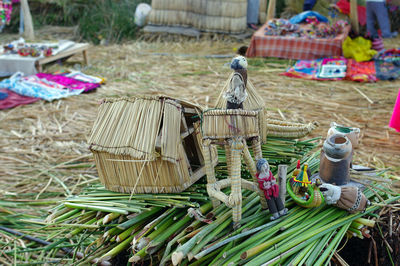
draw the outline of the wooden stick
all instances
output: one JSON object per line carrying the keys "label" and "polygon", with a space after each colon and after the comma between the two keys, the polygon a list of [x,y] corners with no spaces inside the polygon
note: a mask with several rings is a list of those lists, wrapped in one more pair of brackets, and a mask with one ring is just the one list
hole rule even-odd
{"label": "wooden stick", "polygon": [[276,1],[277,0],[269,0],[267,15],[267,21],[268,21],[274,18],[275,17]]}
{"label": "wooden stick", "polygon": [[355,33],[359,33],[358,13],[357,6],[357,0],[350,0],[350,14],[351,26]]}

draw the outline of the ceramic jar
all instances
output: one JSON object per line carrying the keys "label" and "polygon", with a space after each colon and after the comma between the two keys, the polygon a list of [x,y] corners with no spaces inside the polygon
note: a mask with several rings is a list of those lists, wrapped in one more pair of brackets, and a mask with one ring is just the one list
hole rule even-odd
{"label": "ceramic jar", "polygon": [[342,134],[344,135],[351,141],[353,149],[357,147],[359,142],[360,133],[360,129],[355,127],[346,127],[338,124],[334,122],[333,122],[329,125],[331,126],[327,134],[327,138],[332,135],[335,134]]}
{"label": "ceramic jar", "polygon": [[333,134],[326,139],[323,145],[320,158],[320,178],[325,182],[337,185],[342,185],[347,184],[350,180],[350,171],[352,160],[353,151],[351,142],[345,135],[341,134]]}

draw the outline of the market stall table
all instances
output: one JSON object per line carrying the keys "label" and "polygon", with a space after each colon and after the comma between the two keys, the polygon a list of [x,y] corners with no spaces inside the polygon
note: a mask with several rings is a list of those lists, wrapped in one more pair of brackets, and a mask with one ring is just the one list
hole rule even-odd
{"label": "market stall table", "polygon": [[89,47],[89,43],[73,43],[64,49],[59,51],[51,56],[46,57],[44,56],[35,57],[29,56],[24,57],[17,54],[5,54],[0,56],[0,72],[14,73],[19,71],[24,73],[25,75],[29,75],[34,74],[38,72],[42,72],[43,65],[65,58],[72,56],[78,53],[82,53],[84,62],[87,66],[88,62],[87,55],[87,50]]}
{"label": "market stall table", "polygon": [[265,35],[265,29],[267,26],[267,22],[253,34],[250,45],[247,52],[247,57],[274,57],[290,59],[296,59],[311,60],[325,57],[340,56],[342,55],[342,44],[346,37],[347,37],[350,30],[350,26],[346,26],[342,33],[333,38],[311,38],[303,37],[285,36]]}

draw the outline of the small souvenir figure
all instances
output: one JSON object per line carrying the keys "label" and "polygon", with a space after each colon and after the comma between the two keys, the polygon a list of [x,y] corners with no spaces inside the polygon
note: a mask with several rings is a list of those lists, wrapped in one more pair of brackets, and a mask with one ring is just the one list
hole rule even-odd
{"label": "small souvenir figure", "polygon": [[247,61],[245,57],[241,56],[238,56],[233,59],[231,63],[231,67],[234,71],[234,75],[231,77],[229,88],[226,93],[225,97],[227,101],[227,109],[243,109],[243,103],[247,96],[246,88],[247,82]]}
{"label": "small souvenir figure", "polygon": [[347,186],[341,187],[330,184],[325,183],[320,186],[320,190],[324,196],[325,202],[329,205],[334,205],[342,209],[344,209],[351,213],[360,212],[364,212],[366,208],[370,205],[369,201],[361,191],[358,187]]}
{"label": "small souvenir figure", "polygon": [[275,220],[281,216],[286,215],[288,210],[285,208],[283,203],[279,196],[279,187],[276,183],[276,180],[271,171],[267,160],[263,159],[259,159],[256,166],[257,170],[256,176],[259,184],[260,189],[263,190],[268,206],[269,210],[272,215],[270,220]]}

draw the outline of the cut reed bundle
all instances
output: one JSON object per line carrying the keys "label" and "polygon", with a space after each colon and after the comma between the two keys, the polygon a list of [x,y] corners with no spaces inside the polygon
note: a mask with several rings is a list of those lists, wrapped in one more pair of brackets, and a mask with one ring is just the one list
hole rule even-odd
{"label": "cut reed bundle", "polygon": [[155,25],[159,25],[193,27],[203,31],[234,33],[246,31],[246,24],[247,2],[246,0],[225,1],[223,0],[181,0],[177,1],[173,0],[158,0],[156,1],[152,1],[152,9],[149,15],[149,24]]}
{"label": "cut reed bundle", "polygon": [[272,137],[292,138],[293,139],[301,138],[307,135],[313,131],[318,125],[316,122],[306,124],[291,122],[284,121],[272,119],[267,119],[266,123],[267,125],[267,136]]}
{"label": "cut reed bundle", "polygon": [[155,97],[138,97],[114,99],[105,99],[101,105],[89,139],[90,148],[93,153],[101,182],[110,190],[122,192],[149,193],[159,193],[178,192],[182,191],[198,180],[204,174],[203,169],[204,164],[202,159],[200,131],[196,122],[202,109],[196,105],[163,96]]}

